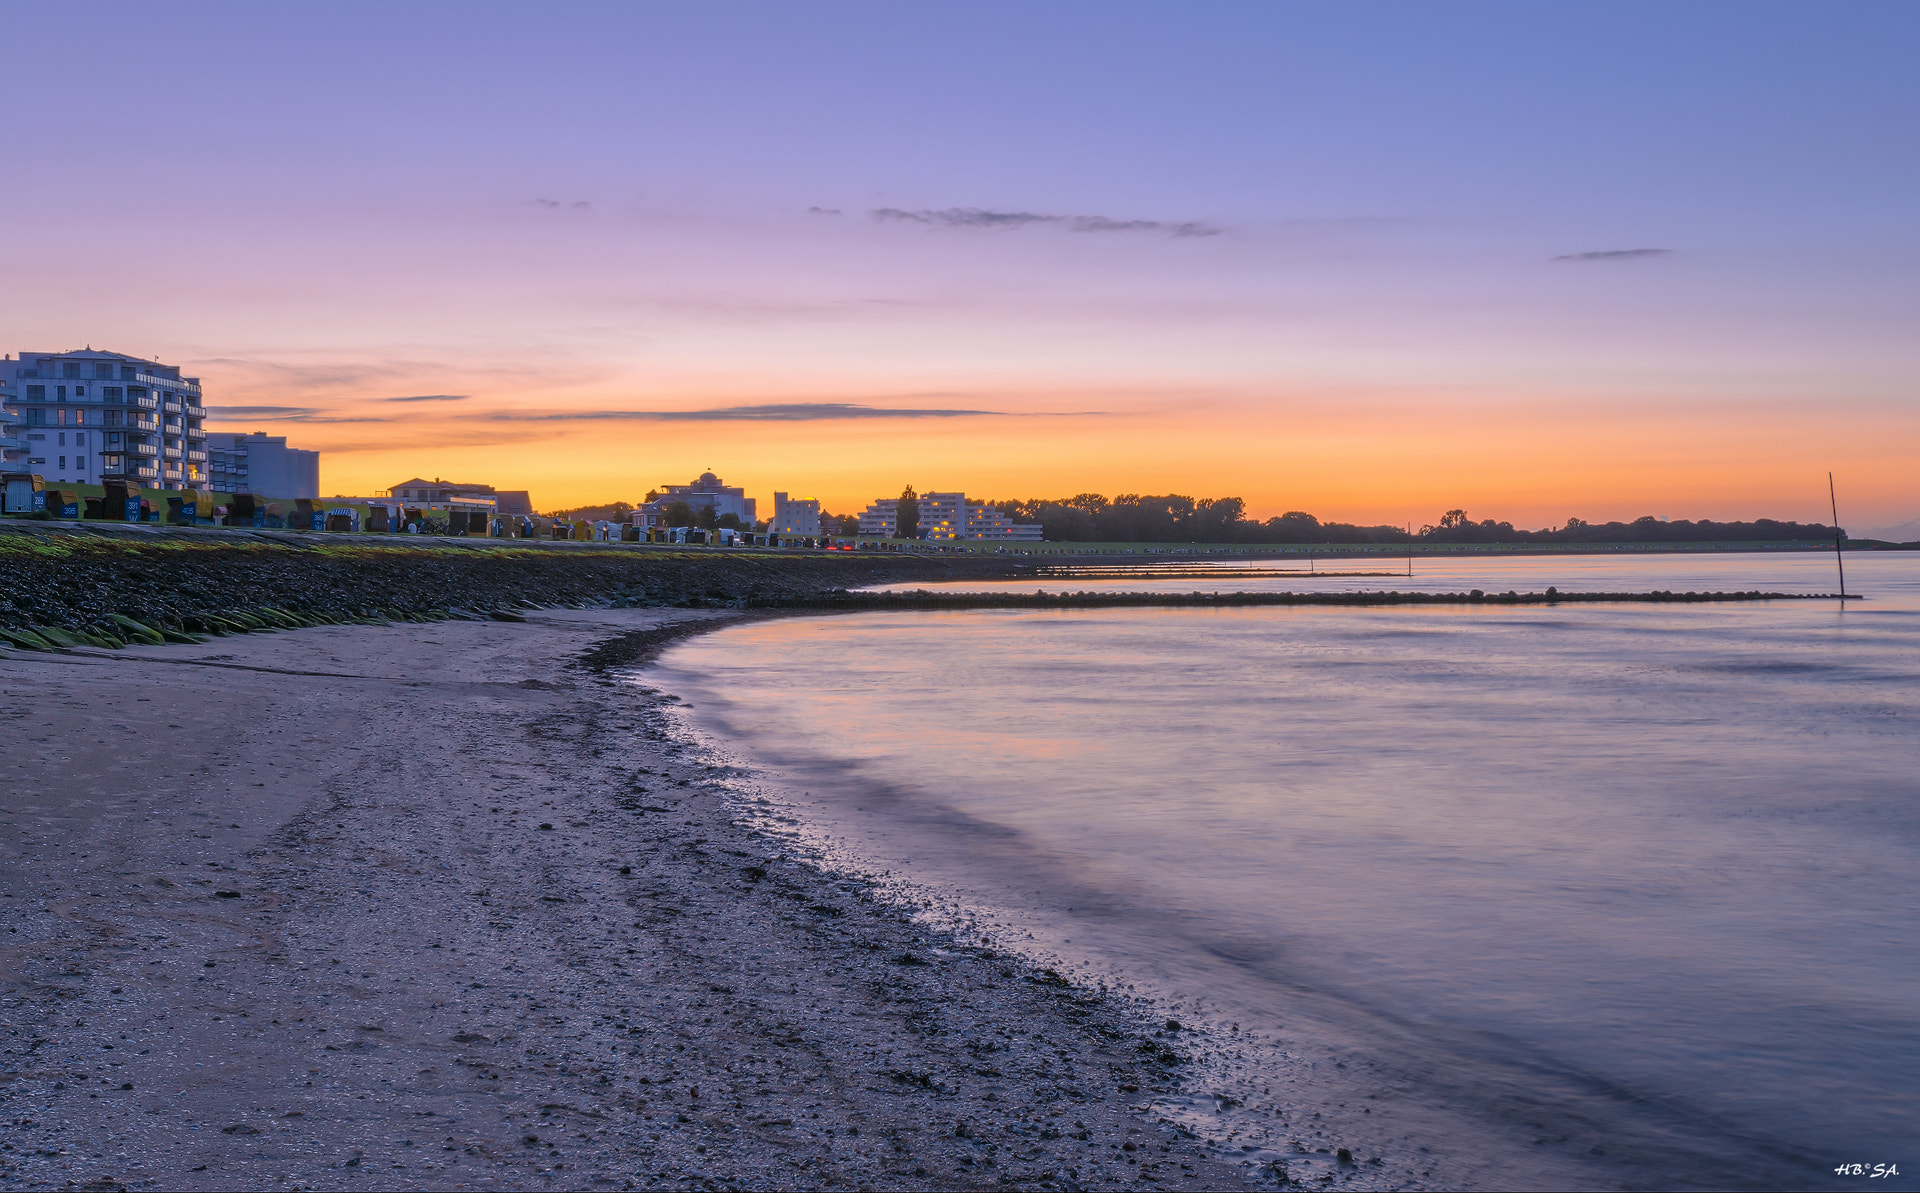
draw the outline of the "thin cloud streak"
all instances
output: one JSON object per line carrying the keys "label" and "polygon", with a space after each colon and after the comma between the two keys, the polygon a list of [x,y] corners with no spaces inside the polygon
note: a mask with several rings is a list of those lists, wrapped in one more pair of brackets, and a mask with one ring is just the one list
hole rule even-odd
{"label": "thin cloud streak", "polygon": [[976,230],[1012,230],[1035,225],[1057,226],[1076,233],[1129,232],[1165,235],[1178,238],[1217,236],[1223,234],[1224,229],[1198,221],[1175,222],[1141,219],[1118,220],[1098,215],[1067,215],[971,208],[959,208],[910,210],[888,207],[871,210],[870,215],[876,222],[910,222],[926,226]]}
{"label": "thin cloud streak", "polygon": [[449,394],[433,394],[431,395],[421,395],[392,397],[377,400],[393,403],[446,402],[469,401],[469,395]]}
{"label": "thin cloud streak", "polygon": [[328,415],[314,408],[267,405],[243,405],[221,406],[206,406],[209,418],[219,421],[249,421],[292,422],[309,424],[356,423],[385,423],[393,420],[382,417],[347,417]]}
{"label": "thin cloud streak", "polygon": [[1556,256],[1552,260],[1581,262],[1592,261],[1621,261],[1647,259],[1673,254],[1673,250],[1662,248],[1635,248],[1629,249],[1590,251]]}
{"label": "thin cloud streak", "polygon": [[650,421],[749,421],[772,422],[980,417],[1021,417],[1004,411],[965,409],[885,408],[846,403],[782,403],[776,404],[747,405],[683,411],[591,411],[543,414],[496,413],[489,417],[500,420],[541,421],[643,420]]}

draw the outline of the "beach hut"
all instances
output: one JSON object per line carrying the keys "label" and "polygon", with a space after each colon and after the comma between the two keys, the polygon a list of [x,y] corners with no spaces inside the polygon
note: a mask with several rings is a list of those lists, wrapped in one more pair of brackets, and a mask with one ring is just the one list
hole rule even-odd
{"label": "beach hut", "polygon": [[9,513],[26,513],[44,509],[44,482],[41,476],[24,472],[9,472],[0,477],[4,484],[4,503],[0,505],[0,510]]}

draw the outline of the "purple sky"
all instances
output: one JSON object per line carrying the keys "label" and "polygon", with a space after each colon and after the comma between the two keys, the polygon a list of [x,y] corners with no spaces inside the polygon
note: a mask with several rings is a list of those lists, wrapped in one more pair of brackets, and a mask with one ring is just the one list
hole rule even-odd
{"label": "purple sky", "polygon": [[[1813,517],[1830,466],[1850,487],[1860,526],[1920,516],[1915,212],[1920,210],[1920,9],[1909,5],[1260,5],[14,5],[8,18],[8,350],[97,346],[161,357],[200,372],[234,428],[274,430],[327,450],[327,487],[366,492],[412,473],[461,473],[557,498],[615,497],[710,466],[750,485],[824,496],[837,508],[911,482],[1002,497],[1127,488],[1242,493],[1259,510],[1421,521],[1462,500],[1521,522],[1645,514]],[[719,409],[791,406],[773,419],[521,418]],[[844,403],[904,413],[851,421]]]}

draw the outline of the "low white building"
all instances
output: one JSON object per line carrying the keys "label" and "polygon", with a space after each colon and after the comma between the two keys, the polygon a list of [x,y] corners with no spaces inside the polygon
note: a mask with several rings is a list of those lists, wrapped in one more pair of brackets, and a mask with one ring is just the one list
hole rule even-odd
{"label": "low white building", "polygon": [[[933,540],[988,540],[1017,542],[1042,540],[1042,528],[1036,524],[1017,524],[991,505],[967,502],[964,493],[928,493],[918,497],[919,519],[917,538]],[[895,537],[898,532],[898,499],[882,499],[872,503],[860,516],[860,533],[865,536]]]}
{"label": "low white building", "polygon": [[768,526],[768,532],[784,538],[820,538],[825,532],[822,523],[820,502],[816,500],[800,500],[790,498],[787,493],[776,491],[774,495],[774,514]]}

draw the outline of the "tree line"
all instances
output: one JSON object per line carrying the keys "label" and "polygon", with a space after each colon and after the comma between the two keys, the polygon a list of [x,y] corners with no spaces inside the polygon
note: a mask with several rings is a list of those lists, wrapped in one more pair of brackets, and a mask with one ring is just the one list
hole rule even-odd
{"label": "tree line", "polygon": [[1684,520],[1664,521],[1649,515],[1630,522],[1591,523],[1575,517],[1559,528],[1521,529],[1506,521],[1472,520],[1464,509],[1448,510],[1438,521],[1415,530],[1401,526],[1323,522],[1309,513],[1294,510],[1262,521],[1246,518],[1244,501],[1237,497],[1196,499],[1176,494],[1154,496],[1123,494],[1111,500],[1099,494],[1085,493],[1066,499],[999,500],[990,503],[1016,523],[1039,523],[1046,541],[1168,542],[1278,544],[1510,543],[1565,544],[1798,541],[1831,541],[1835,532],[1830,526],[1764,519],[1729,522]]}

